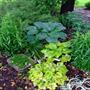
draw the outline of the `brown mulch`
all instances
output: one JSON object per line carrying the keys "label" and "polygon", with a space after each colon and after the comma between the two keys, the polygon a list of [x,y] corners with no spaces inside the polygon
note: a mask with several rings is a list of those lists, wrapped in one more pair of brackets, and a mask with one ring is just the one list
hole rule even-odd
{"label": "brown mulch", "polygon": [[5,57],[0,57],[0,65],[1,63],[0,68],[0,90],[36,90],[33,85],[31,81],[26,78],[28,77],[23,76],[13,68],[9,66],[7,62],[7,58]]}

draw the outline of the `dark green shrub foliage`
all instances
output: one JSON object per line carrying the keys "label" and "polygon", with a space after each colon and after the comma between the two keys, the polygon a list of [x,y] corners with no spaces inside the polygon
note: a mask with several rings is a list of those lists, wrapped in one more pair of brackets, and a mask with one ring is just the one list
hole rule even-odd
{"label": "dark green shrub foliage", "polygon": [[27,32],[27,37],[29,42],[32,43],[44,41],[49,42],[57,42],[59,38],[63,39],[64,41],[66,38],[66,34],[62,31],[66,28],[64,27],[63,26],[61,23],[53,22],[35,22],[33,26],[29,26],[26,28]]}
{"label": "dark green shrub foliage", "polygon": [[17,18],[13,17],[15,16],[9,13],[8,13],[3,17],[0,30],[0,51],[1,51],[5,53],[7,53],[11,55],[17,53],[18,51],[19,53],[21,49],[22,51],[25,43],[25,42],[22,29],[21,26],[21,22],[19,18],[15,19]]}
{"label": "dark green shrub foliage", "polygon": [[61,16],[60,19],[61,23],[68,28],[71,28],[75,30],[75,31],[86,32],[89,30],[90,30],[90,23],[85,21],[85,17],[78,13],[74,12],[69,12],[66,14]]}
{"label": "dark green shrub foliage", "polygon": [[11,12],[17,17],[19,17],[23,20],[29,20],[30,23],[35,22],[35,21],[44,19],[45,20],[49,18],[52,18],[50,14],[50,11],[49,11],[44,3],[46,3],[44,1],[34,0],[17,0],[13,1],[11,0],[7,2],[3,1],[0,6],[0,18],[2,18],[7,12]]}
{"label": "dark green shrub foliage", "polygon": [[75,38],[75,39],[72,40],[72,46],[71,44],[72,50],[72,59],[74,60],[73,63],[76,67],[81,68],[79,69],[90,71],[90,32],[89,32],[84,35],[82,35],[79,33],[78,32]]}
{"label": "dark green shrub foliage", "polygon": [[25,68],[25,66],[26,66],[30,63],[29,59],[26,55],[20,54],[16,54],[18,55],[14,55],[14,56],[10,58],[11,62],[11,64],[16,66],[20,68],[21,69]]}
{"label": "dark green shrub foliage", "polygon": [[89,2],[85,4],[86,8],[89,9],[90,9],[90,2]]}

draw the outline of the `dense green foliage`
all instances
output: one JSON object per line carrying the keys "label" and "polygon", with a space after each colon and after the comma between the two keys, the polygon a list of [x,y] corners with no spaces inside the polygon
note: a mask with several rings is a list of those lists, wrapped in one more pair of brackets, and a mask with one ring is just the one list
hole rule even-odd
{"label": "dense green foliage", "polygon": [[23,50],[25,43],[26,43],[23,36],[24,35],[22,31],[21,25],[21,21],[20,18],[15,18],[14,15],[13,15],[9,13],[8,13],[3,17],[0,30],[0,51],[1,51],[8,54],[12,55],[16,53],[18,53]]}
{"label": "dense green foliage", "polygon": [[63,26],[63,25],[59,23],[55,22],[35,22],[33,26],[27,26],[26,31],[27,29],[27,36],[28,40],[30,43],[34,43],[39,42],[40,44],[41,41],[44,42],[42,41],[47,42],[57,42],[60,37],[63,41],[64,40],[66,39],[66,34],[62,31],[66,28],[64,27]]}
{"label": "dense green foliage", "polygon": [[[40,90],[42,89],[49,88],[51,90],[55,90],[55,89],[58,83],[58,85],[64,85],[64,82],[69,79],[67,77],[66,75],[67,69],[65,65],[64,66],[64,62],[70,61],[71,58],[68,54],[72,51],[68,48],[70,47],[70,43],[69,42],[61,43],[57,42],[59,43],[50,43],[47,45],[46,45],[45,49],[42,50],[42,52],[43,52],[45,56],[43,57],[46,57],[44,61],[43,62],[36,65],[34,66],[36,67],[32,67],[29,72],[29,79],[30,79],[35,83],[33,84],[37,85]],[[59,62],[55,64],[53,61],[57,60],[56,59],[60,60]]]}
{"label": "dense green foliage", "polygon": [[85,4],[85,5],[87,9],[90,9],[90,1]]}
{"label": "dense green foliage", "polygon": [[57,85],[57,84],[62,85],[64,85],[64,83],[67,79],[68,81],[66,74],[67,70],[64,64],[63,63],[59,63],[57,64],[44,62],[36,65],[34,66],[36,67],[32,68],[31,69],[29,72],[29,79],[32,80],[35,85],[38,85],[39,90],[44,89],[47,87],[48,88],[51,90],[55,90],[55,89]]}
{"label": "dense green foliage", "polygon": [[9,59],[11,60],[10,64],[14,65],[21,69],[25,68],[26,66],[30,64],[30,60],[29,57],[25,56],[27,55],[22,54],[19,54],[15,55]]}
{"label": "dense green foliage", "polygon": [[29,23],[32,23],[38,20],[47,20],[48,18],[52,18],[50,14],[50,11],[49,11],[44,3],[45,2],[41,2],[37,0],[19,0],[11,1],[11,0],[7,2],[3,1],[0,5],[0,22],[2,18],[7,12],[12,12],[16,17],[20,17],[23,21],[29,21]]}
{"label": "dense green foliage", "polygon": [[67,28],[71,28],[75,30],[75,31],[86,32],[89,30],[90,30],[90,23],[86,21],[85,22],[85,17],[78,13],[74,12],[69,12],[66,14],[61,16],[60,19],[63,25],[67,27]]}
{"label": "dense green foliage", "polygon": [[72,59],[74,60],[73,63],[76,67],[81,68],[79,69],[90,71],[90,32],[89,32],[84,35],[82,35],[79,33],[78,32],[75,38],[75,39],[72,40],[72,46],[71,44],[72,50]]}
{"label": "dense green foliage", "polygon": [[56,43],[50,43],[44,47],[46,48],[44,49],[40,52],[44,53],[45,57],[47,58],[48,62],[52,62],[56,59],[57,59],[62,62],[65,62],[70,61],[71,57],[70,58],[69,53],[71,53],[71,50],[69,49],[70,47],[70,42],[62,42],[64,43],[57,42],[59,43],[54,44]]}

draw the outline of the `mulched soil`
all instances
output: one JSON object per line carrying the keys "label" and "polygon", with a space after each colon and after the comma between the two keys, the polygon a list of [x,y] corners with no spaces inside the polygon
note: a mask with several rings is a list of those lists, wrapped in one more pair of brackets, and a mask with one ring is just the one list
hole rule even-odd
{"label": "mulched soil", "polygon": [[[7,57],[3,56],[1,56],[0,59],[0,64],[2,64],[0,67],[0,90],[37,90],[37,87],[34,87],[33,83],[29,80],[28,81],[27,77],[23,76],[13,68],[8,65],[7,61]],[[76,77],[78,75],[79,78],[80,76],[80,80],[81,79],[86,76],[84,75],[85,73],[75,68],[70,64],[66,64],[67,67],[69,71],[68,70],[67,76],[70,78]],[[61,90],[61,88],[59,87],[57,87],[56,90]]]}
{"label": "mulched soil", "polygon": [[19,73],[13,68],[9,66],[7,62],[7,58],[5,57],[0,57],[0,62],[2,65],[0,68],[0,90],[36,90],[36,88],[34,88],[33,84],[29,79],[28,81],[27,77],[23,77],[25,76],[21,77],[23,76]]}

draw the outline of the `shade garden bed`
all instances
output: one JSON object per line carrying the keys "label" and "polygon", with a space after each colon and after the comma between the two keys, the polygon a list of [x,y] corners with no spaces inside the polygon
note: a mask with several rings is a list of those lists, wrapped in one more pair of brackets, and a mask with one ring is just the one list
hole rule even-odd
{"label": "shade garden bed", "polygon": [[[23,75],[15,70],[15,69],[9,66],[7,62],[7,57],[5,56],[0,56],[0,64],[2,64],[2,67],[0,67],[0,90],[37,90],[37,87],[33,85],[32,81],[28,80],[28,79],[23,73]],[[90,81],[89,77],[90,79],[90,74],[88,73],[87,75],[87,73],[82,71],[78,69],[77,69],[69,63],[67,64],[66,65],[69,71],[67,73],[68,78],[70,79],[74,79],[76,77],[78,79],[82,80],[88,78],[89,82],[87,83],[85,83],[85,87],[90,88]],[[63,89],[59,86],[55,89],[58,90],[65,90],[65,88]],[[74,86],[72,90],[82,90],[80,89],[75,89],[75,88]],[[66,83],[68,83],[67,81]],[[80,88],[79,86],[78,88]],[[67,88],[66,90],[68,90]]]}
{"label": "shade garden bed", "polygon": [[[24,71],[22,72],[21,72],[8,62],[8,60],[11,58],[5,55],[1,55],[0,58],[0,90],[38,90],[38,86],[34,85],[32,81],[29,78],[28,80],[28,75],[27,73],[29,69],[30,68],[32,67],[30,66],[26,68],[22,70]],[[65,81],[65,85],[62,86],[57,84],[57,86],[55,90],[83,90],[81,89],[89,90],[90,88],[90,73],[88,72],[86,72],[75,67],[70,63],[72,62],[69,62],[65,63],[67,62],[64,63],[68,70],[66,74],[66,76],[67,76],[69,80]],[[66,28],[64,32],[68,35],[67,36],[66,40],[71,40],[73,38],[73,34],[74,30],[69,28],[67,30]],[[46,90],[49,90],[47,87]],[[57,63],[56,61],[53,63]],[[22,53],[21,55],[23,55]]]}
{"label": "shade garden bed", "polygon": [[44,1],[32,0],[10,0],[8,1],[1,1],[0,4],[0,57],[0,90],[90,90],[90,24],[89,17],[87,17],[86,13],[90,14],[90,12],[85,10],[80,12],[77,10],[60,15],[59,12],[59,4],[61,3],[56,1],[56,5],[53,1],[53,7],[50,2],[48,2],[48,4],[43,0]]}

